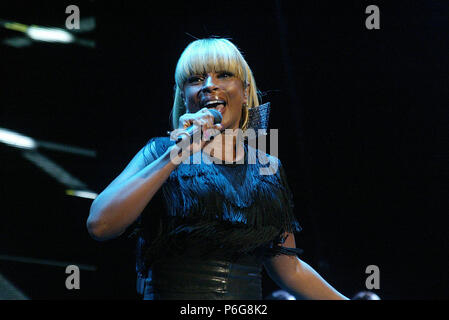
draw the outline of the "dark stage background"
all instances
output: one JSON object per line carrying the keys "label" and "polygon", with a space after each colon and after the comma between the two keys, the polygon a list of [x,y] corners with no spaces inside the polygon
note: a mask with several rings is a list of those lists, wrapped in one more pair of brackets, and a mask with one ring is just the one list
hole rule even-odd
{"label": "dark stage background", "polygon": [[[380,270],[380,290],[371,290],[384,299],[449,299],[448,258],[448,228],[449,190],[448,32],[449,2],[434,1],[301,1],[168,3],[79,1],[73,2],[1,2],[0,20],[64,28],[67,4],[78,4],[81,18],[95,17],[95,29],[77,35],[82,39],[95,41],[95,46],[35,42],[20,48],[9,45],[8,39],[23,36],[20,32],[0,29],[2,73],[0,127],[37,139],[96,151],[95,157],[39,148],[40,153],[86,184],[91,191],[100,192],[117,175],[150,137],[164,135],[168,131],[176,62],[184,47],[195,37],[220,36],[230,38],[243,52],[254,73],[259,89],[265,92],[264,100],[272,103],[270,127],[279,129],[279,157],[285,166],[303,231],[296,236],[297,246],[304,249],[303,258],[337,289],[349,297],[365,288],[366,266],[377,265]],[[135,299],[134,240],[126,234],[115,240],[99,243],[89,237],[85,225],[92,200],[65,194],[67,187],[24,157],[24,150],[0,143],[1,173],[0,274],[30,299]],[[66,290],[65,266],[69,264],[83,265],[79,290]],[[370,3],[380,7],[380,30],[367,30],[365,9]],[[264,273],[264,295],[277,288]]]}

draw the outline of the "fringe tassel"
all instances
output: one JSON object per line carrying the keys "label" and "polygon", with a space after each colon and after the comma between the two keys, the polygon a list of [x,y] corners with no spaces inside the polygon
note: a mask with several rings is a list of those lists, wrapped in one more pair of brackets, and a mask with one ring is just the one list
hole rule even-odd
{"label": "fringe tassel", "polygon": [[[271,175],[260,175],[259,170],[262,166],[258,161],[256,164],[240,165],[216,165],[182,164],[172,172],[162,189],[167,209],[167,216],[161,220],[161,227],[157,235],[146,243],[145,258],[146,264],[173,253],[182,254],[186,249],[195,252],[199,255],[211,255],[231,258],[244,254],[261,254],[271,256],[279,254],[298,254],[302,249],[291,249],[277,246],[283,242],[282,235],[286,232],[299,232],[301,229],[294,215],[292,197],[281,162],[278,162],[278,173]],[[174,143],[167,138],[152,138],[143,151],[156,158]],[[239,186],[233,180],[240,177],[242,182]],[[276,161],[280,161],[272,157]]]}

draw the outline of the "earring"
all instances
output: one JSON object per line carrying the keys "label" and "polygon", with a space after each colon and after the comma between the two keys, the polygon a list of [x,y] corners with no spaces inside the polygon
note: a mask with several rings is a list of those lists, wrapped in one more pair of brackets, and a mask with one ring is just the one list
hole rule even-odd
{"label": "earring", "polygon": [[243,118],[243,122],[241,127],[244,132],[247,128],[249,115],[248,106],[246,102],[242,104],[242,115],[244,115]]}

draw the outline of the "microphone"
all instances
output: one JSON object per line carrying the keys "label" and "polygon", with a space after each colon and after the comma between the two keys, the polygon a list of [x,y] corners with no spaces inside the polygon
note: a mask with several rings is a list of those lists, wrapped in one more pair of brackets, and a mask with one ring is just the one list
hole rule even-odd
{"label": "microphone", "polygon": [[[213,115],[214,119],[214,124],[217,124],[222,122],[222,116],[220,112],[214,109],[208,109],[209,112]],[[190,136],[191,141],[192,143],[194,132],[194,126],[192,125],[185,129],[184,135],[185,134],[186,134]],[[180,142],[182,139],[182,134],[177,138],[177,142]]]}

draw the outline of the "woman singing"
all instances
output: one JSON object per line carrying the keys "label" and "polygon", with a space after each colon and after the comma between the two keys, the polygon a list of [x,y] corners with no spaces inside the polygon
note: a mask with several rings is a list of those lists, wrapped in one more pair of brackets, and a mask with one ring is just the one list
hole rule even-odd
{"label": "woman singing", "polygon": [[[292,198],[283,168],[278,158],[262,153],[269,163],[258,161],[260,152],[247,143],[241,143],[241,133],[257,127],[257,117],[249,117],[254,110],[261,110],[255,80],[249,67],[236,46],[226,39],[210,38],[193,41],[183,52],[178,62],[175,73],[176,89],[172,114],[173,127],[182,133],[190,126],[205,134],[200,140],[192,142],[186,133],[181,144],[167,137],[152,138],[137,154],[123,171],[93,202],[87,222],[88,231],[96,240],[105,240],[120,236],[134,221],[140,226],[137,250],[137,271],[143,282],[142,295],[146,299],[262,299],[261,272],[263,266],[277,284],[294,295],[314,299],[348,299],[333,288],[306,263],[297,257],[294,234],[301,230],[293,212]],[[165,203],[165,211],[151,210],[158,198]],[[215,124],[212,109],[219,111],[222,117],[221,123]],[[261,168],[271,167],[271,174],[261,174]],[[200,154],[200,162],[191,161]],[[186,142],[190,155],[185,149]]]}

